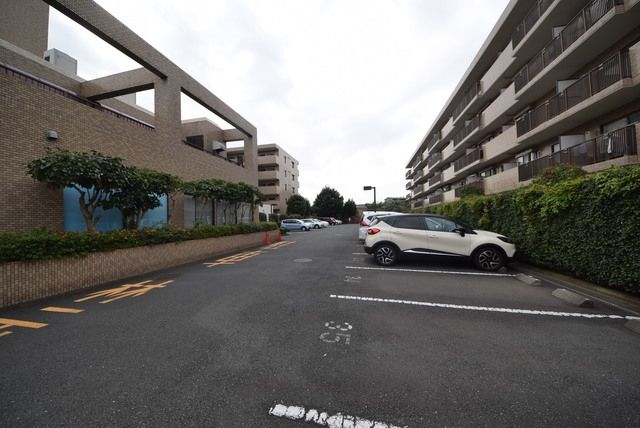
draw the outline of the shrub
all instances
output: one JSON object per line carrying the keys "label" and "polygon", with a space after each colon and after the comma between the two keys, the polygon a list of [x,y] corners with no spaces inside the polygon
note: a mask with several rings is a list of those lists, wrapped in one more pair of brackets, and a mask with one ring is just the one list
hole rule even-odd
{"label": "shrub", "polygon": [[568,273],[609,287],[640,294],[640,246],[637,242],[640,231],[640,166],[624,167],[613,167],[602,172],[586,175],[571,168],[563,167],[546,171],[544,175],[528,186],[517,190],[489,196],[475,196],[425,209],[425,211],[448,216],[480,229],[488,229],[511,237],[517,243],[519,258],[537,265]]}
{"label": "shrub", "polygon": [[139,230],[123,230],[105,233],[91,233],[79,232],[65,233],[40,230],[22,234],[10,233],[0,233],[0,262],[54,258],[73,256],[85,256],[90,253],[182,241],[220,237],[274,230],[278,228],[277,223],[266,223],[210,226],[204,226],[191,229],[178,229],[170,227],[150,228]]}

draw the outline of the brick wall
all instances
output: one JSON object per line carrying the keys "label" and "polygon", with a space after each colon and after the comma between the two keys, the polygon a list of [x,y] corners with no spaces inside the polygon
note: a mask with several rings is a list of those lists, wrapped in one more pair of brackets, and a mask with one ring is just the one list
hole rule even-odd
{"label": "brick wall", "polygon": [[[35,181],[25,173],[28,162],[44,155],[46,147],[57,147],[77,151],[96,150],[104,154],[121,157],[129,164],[170,173],[188,180],[211,178],[220,178],[229,181],[243,181],[257,186],[257,173],[183,144],[179,137],[137,125],[48,90],[40,85],[5,73],[0,68],[0,231],[27,231],[41,226],[54,230],[63,230],[63,219],[62,192]],[[182,198],[177,198],[172,219],[173,224],[182,226]],[[60,138],[54,142],[46,141],[47,130],[56,130]]]}
{"label": "brick wall", "polygon": [[[255,247],[263,243],[264,233],[257,233],[218,238],[205,239],[89,254],[85,257],[54,259],[30,262],[13,262],[0,264],[0,308],[80,290],[111,282],[200,260],[209,257],[213,259],[221,254]],[[275,241],[276,231],[269,232],[271,241]]]}

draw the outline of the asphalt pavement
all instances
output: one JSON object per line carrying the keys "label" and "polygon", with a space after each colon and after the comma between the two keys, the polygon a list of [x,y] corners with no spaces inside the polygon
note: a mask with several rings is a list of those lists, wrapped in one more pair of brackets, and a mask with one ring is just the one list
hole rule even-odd
{"label": "asphalt pavement", "polygon": [[282,243],[232,254],[0,312],[0,426],[13,427],[344,427],[635,427],[640,426],[640,336],[622,327],[630,313],[598,301],[594,308],[575,308],[551,295],[552,286],[531,287],[515,279],[510,271],[488,276],[474,269],[470,263],[437,259],[405,261],[389,269],[380,269],[357,241],[357,226],[343,224],[316,231],[290,233]]}

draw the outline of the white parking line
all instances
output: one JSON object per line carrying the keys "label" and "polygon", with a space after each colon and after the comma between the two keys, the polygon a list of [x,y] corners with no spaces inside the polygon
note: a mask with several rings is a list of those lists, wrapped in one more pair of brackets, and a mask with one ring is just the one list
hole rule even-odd
{"label": "white parking line", "polygon": [[464,310],[494,312],[534,315],[538,315],[562,317],[571,317],[595,319],[610,319],[633,320],[640,320],[640,317],[615,315],[609,314],[577,313],[521,309],[517,309],[494,307],[487,307],[463,305],[438,303],[417,301],[356,296],[330,295],[330,298],[381,303],[391,303],[451,309]]}
{"label": "white parking line", "polygon": [[355,252],[351,254],[355,255],[367,255],[367,253],[363,252]]}
{"label": "white parking line", "polygon": [[398,268],[367,267],[353,266],[345,266],[346,269],[368,270],[383,271],[411,272],[425,273],[446,274],[464,275],[483,276],[506,277],[513,277],[516,275],[510,274],[491,273],[481,272],[469,272],[457,271],[435,270],[410,269]]}
{"label": "white parking line", "polygon": [[313,409],[306,409],[300,406],[287,406],[283,404],[277,404],[269,409],[269,414],[275,416],[289,419],[315,423],[315,424],[332,428],[400,428],[399,426],[377,421],[337,413],[331,416],[326,412]]}

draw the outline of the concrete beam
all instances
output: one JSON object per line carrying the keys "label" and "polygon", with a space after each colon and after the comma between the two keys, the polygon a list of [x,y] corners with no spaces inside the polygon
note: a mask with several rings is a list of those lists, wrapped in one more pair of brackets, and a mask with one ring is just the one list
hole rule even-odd
{"label": "concrete beam", "polygon": [[81,85],[81,95],[95,101],[138,92],[154,88],[154,81],[157,77],[145,68],[140,68],[133,70],[127,71],[83,82]]}

